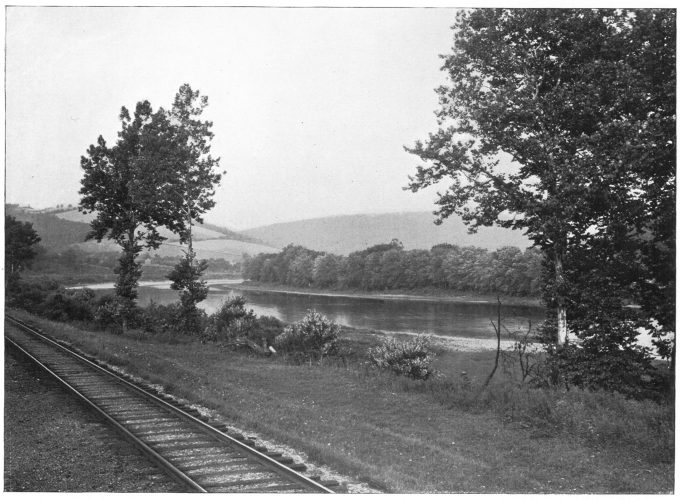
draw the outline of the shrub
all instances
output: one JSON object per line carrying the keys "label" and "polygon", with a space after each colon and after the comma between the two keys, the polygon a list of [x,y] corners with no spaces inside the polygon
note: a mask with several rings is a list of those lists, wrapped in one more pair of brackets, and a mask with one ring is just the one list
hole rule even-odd
{"label": "shrub", "polygon": [[414,339],[403,341],[398,341],[394,339],[388,339],[378,346],[368,349],[367,353],[368,359],[370,364],[377,368],[391,371],[399,375],[403,375],[418,380],[426,380],[433,375],[434,371],[430,366],[433,358],[429,345],[429,340],[427,337],[419,336]]}
{"label": "shrub", "polygon": [[22,308],[30,312],[53,320],[62,321],[74,320],[83,321],[89,321],[93,319],[96,303],[93,291],[87,288],[80,290],[67,290],[60,286],[57,282],[49,280],[33,282],[19,280],[15,282],[7,289],[6,304],[10,307]]}
{"label": "shrub", "polygon": [[308,357],[324,357],[338,354],[338,336],[340,329],[339,325],[314,310],[309,310],[303,319],[285,328],[282,333],[275,338],[274,344],[276,349],[283,352],[303,354]]}
{"label": "shrub", "polygon": [[91,321],[94,316],[95,305],[94,294],[92,290],[86,288],[81,290],[66,290],[61,288],[56,291],[49,294],[42,305],[43,310],[42,314],[49,319],[60,321],[67,321],[71,320],[84,321]]}
{"label": "shrub", "polygon": [[250,332],[248,332],[248,337],[259,344],[266,342],[267,345],[272,345],[274,342],[276,337],[282,333],[284,329],[284,323],[275,317],[271,316],[259,316],[255,321]]}
{"label": "shrub", "polygon": [[47,299],[50,292],[56,291],[60,288],[58,282],[51,280],[43,280],[35,282],[31,281],[18,280],[8,284],[6,291],[6,306],[24,309],[35,314],[42,315],[43,305]]}
{"label": "shrub", "polygon": [[202,339],[210,341],[227,339],[236,337],[247,336],[252,329],[256,321],[256,316],[252,310],[246,310],[245,306],[246,302],[244,297],[236,295],[225,301],[215,313],[208,318],[207,325],[202,334]]}
{"label": "shrub", "polygon": [[645,348],[630,346],[624,349],[608,346],[603,346],[597,349],[591,347],[589,339],[578,344],[570,344],[558,347],[548,346],[546,364],[556,375],[552,377],[557,384],[563,384],[567,387],[573,386],[594,391],[603,390],[609,392],[618,392],[636,399],[657,399],[663,397],[663,386],[661,374],[654,367]]}
{"label": "shrub", "polygon": [[123,329],[123,324],[133,316],[134,303],[128,299],[122,298],[116,295],[106,295],[101,297],[96,301],[93,316],[95,323],[99,328],[111,330],[117,333],[122,333]]}

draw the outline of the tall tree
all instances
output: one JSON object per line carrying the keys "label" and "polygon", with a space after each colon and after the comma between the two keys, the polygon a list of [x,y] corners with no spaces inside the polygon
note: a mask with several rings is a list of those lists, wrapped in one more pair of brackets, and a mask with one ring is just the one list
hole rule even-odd
{"label": "tall tree", "polygon": [[652,255],[662,254],[666,271],[669,254],[674,254],[675,139],[675,12],[670,10],[483,10],[461,11],[457,14],[453,53],[445,57],[444,69],[448,74],[450,83],[438,89],[441,107],[438,112],[439,130],[407,150],[428,163],[418,168],[408,187],[415,191],[449,178],[451,186],[438,196],[438,223],[455,212],[473,229],[494,224],[523,231],[542,249],[552,266],[554,308],[557,322],[557,343],[564,344],[567,339],[568,286],[564,269],[566,253],[573,248],[587,248],[608,237],[608,230],[618,224],[639,239],[640,252],[631,265],[646,276],[647,298],[669,287],[672,279],[654,268]]}
{"label": "tall tree", "polygon": [[115,271],[118,277],[115,287],[117,294],[127,307],[132,307],[137,296],[137,283],[141,273],[141,265],[135,260],[143,248],[157,249],[164,239],[157,230],[160,226],[177,227],[176,216],[163,202],[163,192],[158,189],[155,179],[169,175],[170,162],[158,160],[166,156],[173,143],[173,133],[163,110],[154,112],[148,100],[137,104],[132,118],[124,106],[120,112],[121,128],[115,146],[109,147],[101,135],[96,144],[89,147],[87,154],[81,158],[81,166],[84,172],[81,182],[79,211],[96,214],[86,239],[94,239],[100,242],[105,238],[114,240],[123,250]]}
{"label": "tall tree", "polygon": [[36,254],[36,246],[41,240],[31,223],[18,221],[15,217],[7,215],[5,217],[5,289],[17,280],[20,271],[30,266],[32,260]]}
{"label": "tall tree", "polygon": [[167,116],[173,127],[174,142],[177,147],[171,159],[172,167],[166,171],[169,175],[162,179],[157,179],[157,183],[166,195],[164,202],[170,212],[181,214],[172,230],[180,235],[180,241],[189,245],[185,255],[168,277],[173,281],[172,288],[179,291],[184,309],[189,316],[195,315],[197,303],[203,300],[207,295],[207,286],[201,277],[207,266],[205,261],[197,261],[193,245],[192,229],[195,222],[203,222],[202,215],[216,204],[213,199],[216,185],[220,182],[221,175],[215,171],[219,168],[219,158],[214,158],[210,155],[211,141],[214,135],[211,130],[213,122],[201,120],[201,116],[208,104],[208,96],[201,96],[199,90],[193,91],[189,84],[183,84],[175,96],[173,105]]}

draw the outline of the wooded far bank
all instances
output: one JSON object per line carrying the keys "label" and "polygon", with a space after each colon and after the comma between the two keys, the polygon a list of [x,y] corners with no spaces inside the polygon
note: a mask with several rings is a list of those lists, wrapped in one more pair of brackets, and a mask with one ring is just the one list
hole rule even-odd
{"label": "wooded far bank", "polygon": [[522,251],[515,247],[504,247],[492,252],[476,247],[461,247],[450,244],[439,244],[428,250],[405,250],[398,240],[373,246],[361,251],[351,253],[347,257],[310,250],[301,246],[288,245],[280,253],[262,254],[243,260],[243,278],[264,283],[273,283],[301,287],[314,287],[324,289],[356,289],[369,291],[392,290],[412,290],[422,288],[433,288],[450,291],[471,292],[479,294],[498,294],[518,296],[537,296],[541,289],[541,252],[532,248]]}

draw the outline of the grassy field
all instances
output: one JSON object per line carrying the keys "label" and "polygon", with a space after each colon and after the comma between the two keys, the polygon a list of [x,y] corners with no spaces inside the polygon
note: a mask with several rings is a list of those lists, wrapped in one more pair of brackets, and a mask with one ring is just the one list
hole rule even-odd
{"label": "grassy field", "polygon": [[[261,358],[183,339],[170,342],[133,334],[122,336],[83,330],[16,312],[20,316],[83,349],[150,382],[163,384],[169,391],[213,409],[237,425],[302,451],[312,460],[388,492],[559,493],[668,493],[673,491],[674,455],[674,408],[649,402],[628,401],[613,395],[531,389],[513,384],[511,374],[500,372],[488,390],[479,395],[478,386],[492,366],[492,352],[440,351],[435,366],[442,372],[438,379],[418,382],[373,371],[357,362],[296,365],[281,359]],[[344,342],[350,342],[358,355],[379,337],[371,333],[343,330]]]}

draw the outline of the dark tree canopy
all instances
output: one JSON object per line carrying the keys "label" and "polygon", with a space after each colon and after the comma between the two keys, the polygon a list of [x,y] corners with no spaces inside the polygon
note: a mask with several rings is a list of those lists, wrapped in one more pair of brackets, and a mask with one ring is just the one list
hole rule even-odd
{"label": "dark tree canopy", "polygon": [[81,160],[84,175],[82,181],[80,211],[95,214],[88,237],[100,241],[104,238],[112,239],[122,247],[123,253],[116,271],[119,276],[116,289],[119,296],[133,301],[136,297],[137,282],[141,274],[141,265],[135,260],[143,248],[157,249],[165,238],[160,235],[159,228],[164,227],[178,234],[182,242],[190,242],[189,254],[193,256],[191,245],[191,232],[192,220],[200,221],[203,213],[214,206],[212,196],[221,176],[213,171],[219,161],[210,156],[211,123],[198,119],[207,104],[207,99],[185,84],[180,89],[170,112],[161,109],[154,111],[148,101],[138,102],[133,117],[124,106],[120,113],[121,127],[115,146],[109,147],[101,136]]}
{"label": "dark tree canopy", "polygon": [[36,253],[36,246],[41,240],[31,223],[18,221],[15,217],[7,215],[5,217],[5,284],[7,287],[8,282],[16,278],[19,272],[29,266]]}
{"label": "dark tree canopy", "polygon": [[207,96],[201,96],[199,90],[193,91],[187,83],[180,87],[168,116],[175,133],[175,141],[178,146],[171,176],[158,180],[158,187],[165,193],[164,204],[170,212],[180,214],[177,220],[176,232],[180,235],[180,242],[189,244],[184,257],[168,277],[173,282],[172,288],[179,291],[184,316],[187,321],[187,329],[194,329],[198,313],[195,305],[206,298],[208,289],[201,277],[208,264],[196,261],[192,238],[193,221],[203,222],[202,215],[214,206],[215,187],[222,177],[216,170],[219,166],[219,158],[213,158],[210,154],[212,134],[212,122],[199,119],[208,104]]}
{"label": "dark tree canopy", "polygon": [[97,145],[91,145],[81,162],[84,173],[82,180],[80,210],[86,213],[95,212],[95,218],[91,224],[92,230],[88,237],[100,241],[105,237],[115,240],[119,245],[131,238],[148,248],[157,248],[163,240],[157,231],[160,226],[166,225],[173,229],[175,217],[157,203],[161,196],[155,181],[158,176],[168,173],[171,162],[166,153],[168,146],[164,139],[169,138],[169,123],[162,111],[153,112],[148,100],[137,104],[133,118],[124,106],[120,113],[121,127],[116,144],[112,147],[108,146],[102,136],[98,137]]}
{"label": "dark tree canopy", "polygon": [[190,242],[192,221],[203,222],[202,215],[216,205],[213,199],[215,188],[221,180],[221,174],[216,171],[219,167],[219,158],[213,158],[210,153],[211,147],[210,143],[214,135],[211,130],[213,123],[200,119],[209,102],[207,96],[201,96],[199,90],[193,91],[189,84],[183,84],[177,93],[172,107],[167,116],[172,125],[175,136],[173,141],[177,147],[172,159],[174,165],[167,172],[170,176],[156,179],[157,188],[164,193],[164,205],[168,211],[183,215],[177,221],[177,231],[183,243]]}
{"label": "dark tree canopy", "polygon": [[[541,247],[580,243],[596,231],[603,230],[622,215],[639,231],[659,224],[674,195],[675,121],[675,15],[673,11],[628,11],[524,9],[508,10],[485,9],[458,13],[453,53],[445,58],[444,68],[451,83],[438,89],[441,107],[438,116],[441,128],[424,143],[420,142],[408,150],[429,163],[419,169],[408,187],[414,191],[447,179],[453,183],[438,199],[440,219],[456,213],[473,226],[496,224],[524,230]],[[507,159],[514,161],[514,168],[508,168]]]}
{"label": "dark tree canopy", "polygon": [[557,310],[558,328],[566,333],[566,317],[573,315],[569,328],[578,335],[587,325],[601,321],[594,316],[586,320],[573,292],[576,287],[592,286],[605,296],[610,286],[619,300],[605,314],[620,314],[624,324],[623,299],[639,302],[648,316],[647,326],[658,334],[674,330],[675,238],[675,44],[675,10],[525,9],[483,9],[458,12],[452,53],[444,57],[444,69],[450,82],[437,90],[441,106],[437,113],[440,129],[408,150],[427,163],[418,167],[407,188],[415,191],[447,180],[450,184],[438,199],[438,221],[457,213],[472,229],[493,224],[523,230],[544,253],[551,268],[546,299]]}

